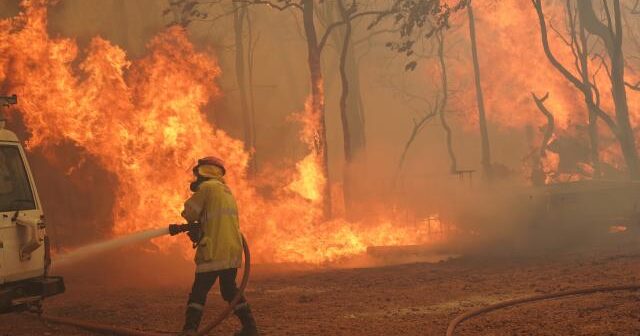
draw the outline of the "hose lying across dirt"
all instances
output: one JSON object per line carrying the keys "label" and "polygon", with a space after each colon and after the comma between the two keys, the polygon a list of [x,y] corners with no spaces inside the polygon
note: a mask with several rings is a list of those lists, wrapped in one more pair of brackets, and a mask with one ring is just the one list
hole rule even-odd
{"label": "hose lying across dirt", "polygon": [[[613,286],[605,286],[559,292],[539,295],[505,301],[488,306],[469,311],[457,317],[451,321],[447,329],[446,336],[454,336],[455,330],[462,322],[485,313],[522,304],[565,297],[591,294],[603,292],[622,291],[633,291],[640,290],[640,285]],[[73,326],[96,332],[122,336],[165,336],[174,332],[150,332],[107,325],[86,321],[69,318],[42,315],[43,319],[50,322]],[[243,234],[242,238],[243,244],[245,269],[238,292],[226,308],[212,321],[198,331],[197,336],[202,336],[206,335],[228,317],[241,299],[248,283],[250,274],[251,258],[250,251],[246,239]]]}
{"label": "hose lying across dirt", "polygon": [[[176,334],[173,332],[143,331],[132,329],[102,324],[70,318],[52,316],[48,315],[41,315],[43,319],[49,322],[73,326],[100,333],[108,333],[113,335],[126,336],[165,336],[168,334]],[[232,312],[241,299],[249,281],[251,260],[250,250],[247,243],[246,238],[242,235],[245,268],[239,289],[236,295],[226,308],[211,322],[198,331],[197,336],[202,336],[206,335],[228,317]]]}
{"label": "hose lying across dirt", "polygon": [[628,285],[624,286],[604,286],[585,289],[571,290],[562,292],[545,294],[500,302],[489,306],[469,311],[455,318],[449,325],[445,336],[454,336],[455,328],[461,323],[471,318],[496,310],[522,304],[564,297],[590,294],[602,292],[621,291],[631,291],[640,290],[640,285]]}

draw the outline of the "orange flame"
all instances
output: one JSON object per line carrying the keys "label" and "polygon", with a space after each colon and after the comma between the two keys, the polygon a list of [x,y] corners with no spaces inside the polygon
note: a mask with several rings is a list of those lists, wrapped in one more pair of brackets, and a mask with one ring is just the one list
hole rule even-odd
{"label": "orange flame", "polygon": [[315,204],[321,204],[323,200],[322,190],[327,182],[326,178],[322,172],[321,159],[314,147],[318,141],[318,136],[317,131],[319,127],[320,119],[319,120],[320,113],[313,110],[312,99],[310,96],[305,103],[305,109],[303,113],[296,115],[296,118],[303,126],[300,133],[300,138],[307,146],[310,153],[302,160],[296,164],[297,172],[296,178],[289,184],[288,189],[311,201]]}
{"label": "orange flame", "polygon": [[[148,54],[139,60],[128,60],[122,49],[99,37],[93,39],[87,49],[80,53],[74,40],[66,38],[51,38],[46,32],[47,18],[47,0],[23,0],[23,12],[14,18],[0,21],[0,80],[21,97],[20,112],[31,136],[28,142],[28,149],[40,148],[49,153],[55,153],[56,144],[71,141],[117,177],[116,198],[113,213],[113,234],[121,235],[178,221],[182,203],[189,193],[187,186],[192,177],[190,169],[197,158],[211,154],[223,157],[228,165],[228,181],[237,197],[240,207],[242,228],[252,242],[252,248],[257,259],[262,261],[323,263],[365,251],[368,245],[414,244],[429,240],[417,227],[399,227],[388,221],[375,221],[371,223],[350,223],[340,219],[326,223],[317,223],[321,212],[322,190],[327,181],[313,147],[318,127],[318,113],[310,111],[309,102],[300,118],[303,122],[302,141],[309,146],[310,154],[297,164],[297,169],[270,198],[261,197],[244,176],[249,155],[243,149],[243,144],[210,124],[201,108],[221,94],[213,80],[222,74],[216,60],[205,53],[197,51],[188,40],[183,29],[172,27],[154,37],[148,45]],[[156,245],[165,248],[177,240],[155,240]]]}
{"label": "orange flame", "polygon": [[[541,97],[548,92],[550,97],[544,103],[554,116],[556,129],[554,134],[578,138],[577,129],[586,127],[589,119],[583,96],[550,64],[542,48],[538,18],[531,2],[525,1],[474,2],[478,31],[479,57],[487,116],[491,123],[504,129],[523,131],[528,126],[541,127],[546,125],[546,120],[536,107],[531,97],[532,92]],[[545,14],[547,22],[550,47],[558,60],[577,77],[581,77],[575,69],[574,56],[565,41],[569,39],[566,29],[565,2],[545,2]],[[474,131],[477,127],[477,110],[474,90],[470,83],[464,83],[473,77],[469,59],[463,59],[458,63],[452,57],[449,69],[455,78],[461,79],[466,87],[452,103],[456,109],[464,111],[461,122]],[[614,167],[624,169],[621,151],[611,131],[599,120],[600,160]],[[591,74],[596,76],[603,109],[615,119],[611,87],[606,71],[601,64],[601,60],[591,55],[589,65]],[[547,182],[564,181],[570,177],[557,174],[558,156],[549,152],[543,163],[546,171],[552,174],[547,176]],[[640,122],[640,93],[627,90],[632,126]],[[451,31],[457,37],[468,39],[468,28]],[[466,25],[468,20],[465,10],[456,17],[460,23]],[[630,67],[626,69],[628,78],[638,78],[639,73]],[[588,139],[581,139],[582,143],[588,148]],[[537,141],[542,139],[542,132],[537,132]],[[594,43],[596,38],[591,36],[590,43]],[[635,136],[640,139],[640,131]]]}

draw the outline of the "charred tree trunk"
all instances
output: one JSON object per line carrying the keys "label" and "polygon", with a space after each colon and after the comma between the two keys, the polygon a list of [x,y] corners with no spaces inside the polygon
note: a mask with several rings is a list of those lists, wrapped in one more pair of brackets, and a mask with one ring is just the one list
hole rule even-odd
{"label": "charred tree trunk", "polygon": [[538,98],[534,93],[531,93],[536,105],[541,112],[547,119],[547,125],[544,134],[542,143],[540,147],[539,153],[540,157],[546,157],[546,150],[555,129],[555,120],[553,114],[548,110],[544,104],[548,97],[549,97],[549,93],[546,93],[542,98]]}
{"label": "charred tree trunk", "polygon": [[440,33],[437,35],[438,43],[438,55],[440,66],[441,74],[442,98],[441,105],[439,108],[439,116],[442,127],[445,130],[447,150],[450,161],[450,171],[452,174],[457,173],[457,159],[453,148],[452,137],[452,131],[448,123],[445,115],[446,113],[446,108],[448,101],[448,79],[446,70],[446,66],[444,54],[444,34]]}
{"label": "charred tree trunk", "polygon": [[[250,111],[251,129],[250,131],[252,135],[252,145],[255,152],[257,139],[256,120],[255,100],[254,87],[254,80],[255,48],[258,41],[257,37],[254,42],[253,33],[253,26],[250,12],[247,8],[246,17],[248,32],[248,50],[247,54],[248,62],[248,87],[249,91],[248,96]],[[253,174],[256,174],[258,170],[258,165],[257,152],[251,156],[250,168],[252,168]]]}
{"label": "charred tree trunk", "polygon": [[587,31],[599,37],[603,42],[610,60],[610,72],[611,88],[615,109],[615,117],[618,130],[618,138],[627,166],[629,173],[631,179],[636,180],[640,179],[640,165],[633,132],[630,121],[624,76],[625,66],[622,45],[623,36],[621,12],[620,4],[619,0],[613,0],[613,13],[611,13],[607,1],[603,2],[604,9],[606,16],[606,25],[599,20],[594,11],[592,1],[577,1],[579,15],[581,23]]}
{"label": "charred tree trunk", "polygon": [[323,173],[326,177],[326,182],[322,190],[323,200],[323,215],[326,220],[332,218],[332,205],[329,176],[328,161],[328,154],[326,136],[326,130],[323,84],[321,66],[321,49],[319,45],[314,20],[314,0],[304,0],[301,2],[303,14],[303,24],[308,50],[308,64],[310,73],[311,87],[311,103],[312,109],[311,113],[317,114],[318,124],[314,147],[315,153],[321,164]]}
{"label": "charred tree trunk", "polygon": [[349,49],[352,30],[352,25],[347,12],[344,6],[343,0],[338,0],[338,6],[343,19],[346,21],[344,30],[340,56],[339,69],[341,81],[341,92],[339,105],[343,132],[343,143],[345,163],[343,170],[343,189],[346,215],[347,214],[349,218],[352,207],[353,188],[351,172],[353,161],[353,156],[351,124],[349,119],[347,103],[349,96],[349,81],[346,66],[347,58],[349,53]]}
{"label": "charred tree trunk", "polygon": [[[602,168],[600,163],[599,152],[598,118],[597,112],[595,108],[596,104],[594,100],[593,91],[591,88],[591,83],[588,58],[589,54],[589,50],[586,32],[583,24],[580,21],[579,32],[579,45],[576,41],[577,50],[577,55],[579,59],[581,80],[585,88],[589,88],[584,93],[585,103],[588,110],[588,120],[591,158],[594,170],[594,178],[599,179],[602,174]],[[570,22],[572,31],[573,39],[577,40],[575,36],[575,20],[571,19],[572,22]],[[566,10],[570,10],[569,6]]]}
{"label": "charred tree trunk", "polygon": [[[608,25],[604,25],[596,16],[590,1],[576,1],[580,26],[580,38],[576,39],[575,23],[570,24],[573,42],[571,46],[577,58],[576,63],[580,68],[580,78],[575,76],[554,57],[549,45],[546,23],[541,0],[533,0],[533,4],[537,12],[541,33],[542,43],[545,54],[552,65],[571,83],[583,93],[589,112],[589,120],[591,144],[591,157],[599,167],[598,148],[597,119],[603,120],[619,142],[631,179],[635,180],[640,178],[638,156],[635,146],[635,139],[630,125],[624,78],[624,62],[622,50],[622,30],[621,26],[619,2],[614,0],[614,6],[616,21],[614,26],[607,3],[603,2],[607,18]],[[599,37],[603,42],[611,60],[611,69],[610,77],[615,108],[615,119],[601,109],[599,102],[599,93],[596,83],[589,80],[588,59],[588,49],[585,30]],[[568,2],[567,9],[572,20],[571,7]]]}
{"label": "charred tree trunk", "polygon": [[345,23],[340,35],[337,35],[341,46],[339,68],[341,81],[340,110],[343,134],[343,140],[345,164],[343,168],[343,181],[345,209],[348,219],[356,219],[359,215],[355,208],[357,189],[357,183],[354,178],[356,168],[355,161],[364,157],[365,147],[364,116],[361,109],[361,97],[359,89],[359,75],[355,59],[353,46],[351,42],[352,34],[352,25],[349,11],[345,8],[343,0],[338,0],[338,10],[341,18]]}
{"label": "charred tree trunk", "polygon": [[483,172],[483,176],[489,181],[493,178],[491,159],[489,137],[488,133],[484,101],[481,83],[480,69],[479,64],[476,37],[475,20],[471,1],[470,0],[467,7],[468,15],[472,57],[474,69],[474,76],[479,118],[479,124],[481,140],[481,161]]}
{"label": "charred tree trunk", "polygon": [[542,98],[538,98],[533,92],[531,94],[536,105],[540,111],[547,119],[547,125],[544,133],[543,140],[540,146],[538,153],[533,152],[531,155],[533,156],[531,181],[533,185],[544,185],[546,180],[545,173],[543,169],[541,159],[546,157],[546,150],[555,130],[555,120],[553,115],[543,103],[549,98],[549,93],[546,93]]}
{"label": "charred tree trunk", "polygon": [[347,72],[349,80],[350,92],[347,101],[347,106],[348,116],[351,121],[351,144],[353,156],[357,159],[366,155],[366,145],[367,145],[365,129],[366,121],[364,104],[362,99],[362,95],[360,83],[360,70],[355,53],[355,48],[350,44],[346,62]]}
{"label": "charred tree trunk", "polygon": [[[235,60],[236,80],[238,85],[240,106],[243,125],[244,144],[244,148],[248,153],[252,153],[255,147],[252,116],[249,107],[247,95],[246,65],[243,30],[245,18],[247,14],[247,7],[234,1],[234,22],[235,44]],[[254,175],[253,154],[250,159],[248,172],[250,176]]]}
{"label": "charred tree trunk", "polygon": [[573,8],[571,0],[567,0],[566,7],[568,22],[571,38],[570,46],[572,49],[575,58],[575,62],[579,71],[584,99],[588,112],[588,124],[590,144],[590,155],[594,171],[594,178],[601,178],[601,168],[599,156],[598,114],[596,108],[590,75],[589,66],[589,53],[588,38],[583,24],[578,20]]}

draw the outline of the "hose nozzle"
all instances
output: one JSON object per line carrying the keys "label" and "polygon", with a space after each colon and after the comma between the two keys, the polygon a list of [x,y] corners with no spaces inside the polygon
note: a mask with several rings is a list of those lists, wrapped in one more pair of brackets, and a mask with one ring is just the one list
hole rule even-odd
{"label": "hose nozzle", "polygon": [[174,236],[184,232],[188,232],[190,229],[190,225],[188,224],[170,224],[169,227],[169,234],[172,236]]}
{"label": "hose nozzle", "polygon": [[169,227],[169,234],[172,236],[178,235],[178,234],[186,232],[195,232],[199,230],[200,228],[200,224],[196,222],[192,223],[184,224],[170,224]]}

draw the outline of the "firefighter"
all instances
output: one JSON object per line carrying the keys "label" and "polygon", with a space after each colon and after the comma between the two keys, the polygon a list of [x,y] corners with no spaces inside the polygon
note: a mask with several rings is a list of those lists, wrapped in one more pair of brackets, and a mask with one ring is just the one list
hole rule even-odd
{"label": "firefighter", "polygon": [[[238,211],[235,199],[224,179],[226,170],[222,160],[215,157],[207,157],[199,160],[193,171],[196,180],[191,185],[192,196],[186,201],[182,215],[189,223],[199,222],[201,229],[188,233],[191,239],[197,247],[195,255],[196,270],[195,278],[189,298],[183,331],[183,335],[195,335],[200,323],[207,294],[218,278],[220,282],[220,291],[224,301],[231,302],[237,293],[236,279],[237,269],[241,267],[243,250],[241,233],[239,227]],[[234,313],[239,319],[243,328],[234,335],[238,336],[251,336],[258,335],[256,323],[251,310],[244,296],[234,309]]]}

